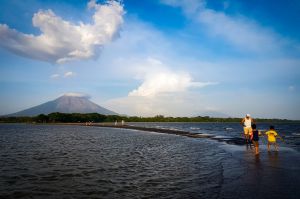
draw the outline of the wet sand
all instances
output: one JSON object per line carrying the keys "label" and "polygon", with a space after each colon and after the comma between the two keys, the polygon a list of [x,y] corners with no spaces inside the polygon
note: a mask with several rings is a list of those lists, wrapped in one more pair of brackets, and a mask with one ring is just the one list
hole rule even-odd
{"label": "wet sand", "polygon": [[222,147],[231,154],[232,158],[226,159],[223,164],[224,172],[224,180],[221,193],[221,198],[268,198],[272,199],[277,198],[299,198],[300,194],[299,184],[300,182],[300,157],[298,152],[289,148],[281,147],[278,152],[272,151],[268,152],[266,146],[260,146],[260,155],[254,155],[254,151],[252,147],[242,146],[227,145]]}

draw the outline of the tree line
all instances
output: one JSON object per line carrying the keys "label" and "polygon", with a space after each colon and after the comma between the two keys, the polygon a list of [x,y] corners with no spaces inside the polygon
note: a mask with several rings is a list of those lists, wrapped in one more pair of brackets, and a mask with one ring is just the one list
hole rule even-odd
{"label": "tree line", "polygon": [[[29,117],[0,117],[0,122],[3,123],[78,123],[93,122],[97,123],[104,122],[112,122],[119,121],[123,120],[127,122],[240,122],[242,118],[213,118],[208,116],[186,117],[166,117],[162,115],[158,115],[154,117],[145,117],[131,116],[109,115],[104,115],[96,113],[89,113],[85,114],[77,113],[64,113],[54,112],[56,113],[51,113],[47,115],[41,114],[37,116]],[[300,121],[294,121],[283,119],[256,119],[257,122],[300,122]]]}

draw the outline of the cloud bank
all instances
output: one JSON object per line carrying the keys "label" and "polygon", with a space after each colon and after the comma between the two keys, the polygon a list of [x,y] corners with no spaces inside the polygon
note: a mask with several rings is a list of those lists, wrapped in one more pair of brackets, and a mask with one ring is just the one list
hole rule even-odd
{"label": "cloud bank", "polygon": [[135,78],[142,81],[141,85],[136,89],[129,92],[128,96],[151,97],[155,97],[164,94],[171,94],[171,93],[175,94],[181,92],[187,91],[192,88],[201,88],[209,85],[218,84],[215,82],[201,82],[193,81],[192,77],[188,71],[182,70],[177,70],[170,66],[165,64],[160,60],[153,58],[149,57],[142,61],[135,66],[130,66],[134,68]]}
{"label": "cloud bank", "polygon": [[202,98],[199,89],[206,86],[218,84],[217,82],[202,82],[193,80],[192,75],[187,71],[174,69],[169,63],[165,64],[160,60],[150,57],[135,64],[131,64],[131,67],[134,67],[133,74],[136,80],[140,81],[136,89],[129,91],[128,96],[113,99],[106,101],[106,106],[121,113],[125,113],[130,115],[154,116],[159,114],[177,116],[190,116],[198,114],[205,109],[205,105],[201,102]]}
{"label": "cloud bank", "polygon": [[81,22],[77,24],[64,20],[58,16],[51,10],[41,10],[34,14],[32,20],[33,26],[40,29],[41,34],[36,36],[31,34],[25,34],[14,29],[9,28],[9,26],[5,24],[0,24],[0,46],[18,55],[38,60],[54,63],[62,63],[73,60],[86,59],[97,57],[99,55],[101,47],[113,40],[117,36],[121,26],[123,23],[123,16],[124,12],[123,7],[119,2],[111,0],[104,4],[97,4],[95,0],[91,0],[88,4],[88,8],[94,10],[93,21],[91,24],[85,24]]}
{"label": "cloud bank", "polygon": [[198,88],[213,84],[215,84],[216,83],[206,82],[193,82],[191,77],[189,73],[181,72],[174,72],[168,71],[170,72],[159,72],[147,75],[146,76],[143,82],[138,88],[134,90],[129,93],[129,96],[153,97],[154,97],[158,95],[166,93],[174,93],[183,92],[187,90],[192,87],[198,87]]}

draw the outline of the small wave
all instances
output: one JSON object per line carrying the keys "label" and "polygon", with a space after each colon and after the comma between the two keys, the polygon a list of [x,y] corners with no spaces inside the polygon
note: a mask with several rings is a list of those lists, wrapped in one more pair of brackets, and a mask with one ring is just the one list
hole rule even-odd
{"label": "small wave", "polygon": [[190,127],[191,130],[200,130],[200,128],[196,127]]}
{"label": "small wave", "polygon": [[220,139],[233,139],[233,137],[225,136],[217,135],[219,136],[215,136],[215,138]]}
{"label": "small wave", "polygon": [[[170,128],[163,126],[155,126],[155,128],[160,129],[170,129]],[[149,128],[149,127],[145,127],[148,128]],[[150,128],[151,128],[152,127],[150,127]]]}
{"label": "small wave", "polygon": [[167,128],[168,130],[177,131],[182,131],[180,129],[174,128]]}
{"label": "small wave", "polygon": [[300,136],[300,133],[292,133],[293,136]]}
{"label": "small wave", "polygon": [[203,133],[199,133],[195,135],[199,135],[203,137],[215,137],[215,135],[213,134]]}

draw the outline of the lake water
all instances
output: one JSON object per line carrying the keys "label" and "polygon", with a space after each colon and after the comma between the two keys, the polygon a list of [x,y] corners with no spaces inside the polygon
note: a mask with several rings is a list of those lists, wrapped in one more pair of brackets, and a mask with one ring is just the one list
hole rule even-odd
{"label": "lake water", "polygon": [[[262,145],[260,158],[255,157],[252,149],[247,149],[243,146],[230,145],[210,139],[198,139],[172,135],[121,129],[79,126],[52,125],[2,124],[0,128],[0,198],[252,198],[255,190],[257,198],[298,198],[300,192],[297,186],[300,182],[299,153],[296,149],[298,140],[292,144],[288,143],[281,147],[279,153],[267,153]],[[159,125],[164,128],[189,129],[194,132],[213,133],[224,136],[231,132],[240,133],[235,124],[219,124],[212,128],[215,124],[152,124],[138,124],[141,125]],[[292,127],[296,129],[300,127]]]}

